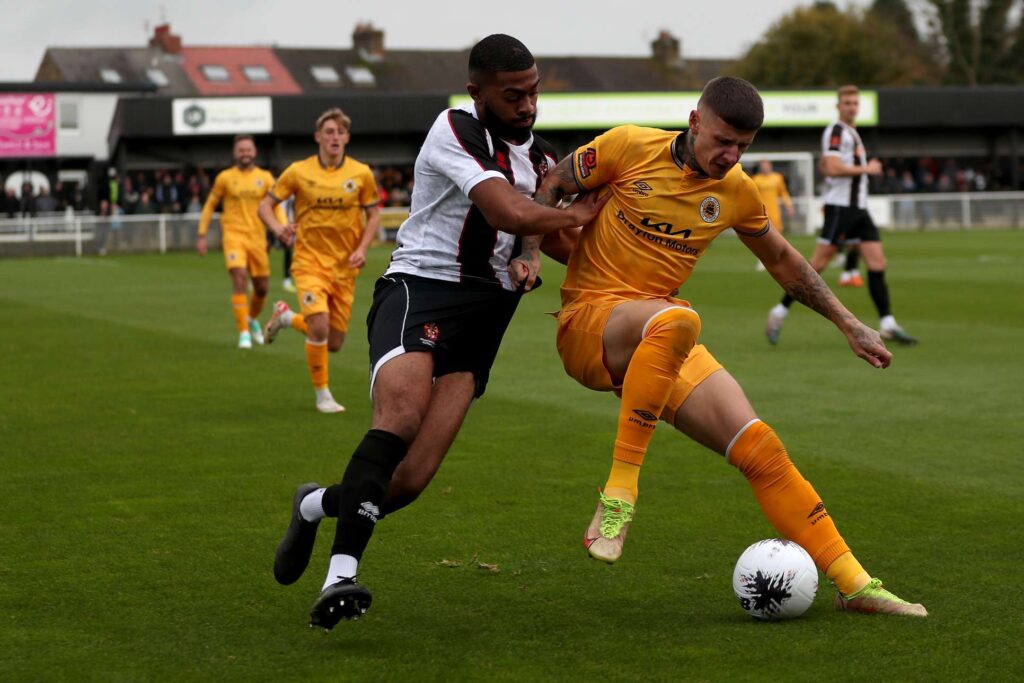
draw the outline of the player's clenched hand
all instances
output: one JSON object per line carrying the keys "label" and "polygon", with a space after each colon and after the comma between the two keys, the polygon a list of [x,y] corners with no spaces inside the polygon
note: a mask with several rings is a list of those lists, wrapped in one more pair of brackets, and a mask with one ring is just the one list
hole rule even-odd
{"label": "player's clenched hand", "polygon": [[858,321],[847,335],[849,344],[854,353],[876,368],[886,368],[891,364],[892,354],[885,346],[878,332],[866,326]]}
{"label": "player's clenched hand", "polygon": [[530,291],[533,287],[540,269],[540,263],[539,252],[535,251],[530,255],[524,254],[510,261],[508,267],[508,271],[514,288],[519,289],[522,285],[523,291]]}
{"label": "player's clenched hand", "polygon": [[350,254],[348,264],[350,268],[362,268],[366,262],[366,249],[357,249]]}
{"label": "player's clenched hand", "polygon": [[279,240],[286,246],[291,246],[296,231],[296,227],[295,223],[288,223],[278,232],[276,234]]}
{"label": "player's clenched hand", "polygon": [[207,254],[208,249],[206,235],[200,235],[197,239],[196,245],[196,249],[199,255],[204,256]]}
{"label": "player's clenched hand", "polygon": [[576,217],[576,221],[577,225],[584,225],[590,222],[600,211],[611,196],[611,191],[606,189],[602,191],[593,191],[586,193],[581,193],[573,203],[565,210],[573,213]]}

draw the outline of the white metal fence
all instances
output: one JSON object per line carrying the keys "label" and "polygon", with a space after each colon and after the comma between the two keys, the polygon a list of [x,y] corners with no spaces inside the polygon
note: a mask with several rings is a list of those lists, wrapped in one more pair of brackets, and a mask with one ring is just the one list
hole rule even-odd
{"label": "white metal fence", "polygon": [[[29,256],[67,256],[100,255],[108,253],[147,253],[190,250],[195,248],[200,213],[190,214],[153,214],[125,216],[63,215],[40,217],[28,217],[0,220],[0,257]],[[393,237],[393,227],[407,216],[408,209],[383,209],[382,237]],[[219,248],[221,243],[219,213],[212,221],[208,235],[208,246],[213,249]]]}
{"label": "white metal fence", "polygon": [[[194,250],[199,214],[161,214],[106,217],[70,215],[0,220],[0,257],[72,255],[77,256],[111,253],[137,253]],[[978,228],[1017,229],[1024,227],[1024,192],[980,192],[972,193],[916,194],[874,196],[869,199],[872,216],[879,228],[895,230],[952,230]],[[804,233],[804,225],[820,226],[821,201],[817,198],[794,197],[795,219],[787,222],[787,228]],[[396,227],[408,213],[408,209],[384,209],[381,239],[393,239]],[[220,247],[219,218],[214,217],[208,238],[209,247]]]}

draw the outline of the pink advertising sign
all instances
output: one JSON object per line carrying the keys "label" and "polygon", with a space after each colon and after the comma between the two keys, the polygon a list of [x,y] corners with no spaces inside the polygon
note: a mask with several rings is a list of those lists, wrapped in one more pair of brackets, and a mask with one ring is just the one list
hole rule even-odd
{"label": "pink advertising sign", "polygon": [[56,135],[55,96],[51,93],[0,93],[0,158],[39,157],[51,157],[56,155]]}

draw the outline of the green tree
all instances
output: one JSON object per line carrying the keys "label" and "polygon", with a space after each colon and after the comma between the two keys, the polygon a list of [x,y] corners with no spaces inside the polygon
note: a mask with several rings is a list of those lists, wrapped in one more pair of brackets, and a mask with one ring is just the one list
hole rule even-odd
{"label": "green tree", "polygon": [[820,3],[812,7],[797,9],[771,26],[764,35],[735,65],[734,72],[761,87],[823,87],[851,83],[868,86],[932,84],[939,82],[940,73],[936,64],[926,53],[917,39],[904,33],[899,24],[886,18],[852,9],[840,10],[830,3]]}
{"label": "green tree", "polygon": [[[938,44],[946,70],[944,81],[948,83],[974,85],[1024,82],[1024,32],[1019,18],[1024,7],[1024,0],[918,0],[918,8],[927,16],[932,39]],[[1017,16],[1016,25],[1010,20]]]}

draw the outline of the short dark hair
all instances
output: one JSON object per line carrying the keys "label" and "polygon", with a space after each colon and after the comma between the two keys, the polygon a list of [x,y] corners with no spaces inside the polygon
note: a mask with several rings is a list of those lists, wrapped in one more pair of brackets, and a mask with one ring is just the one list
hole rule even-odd
{"label": "short dark hair", "polygon": [[709,81],[703,89],[698,105],[705,105],[724,121],[738,130],[751,131],[759,129],[764,121],[764,111],[762,99],[754,86],[747,81],[736,77],[722,76]]}
{"label": "short dark hair", "polygon": [[481,40],[472,48],[469,58],[469,76],[471,80],[481,74],[492,74],[500,72],[515,72],[528,70],[535,65],[535,59],[527,47],[520,40],[505,34],[492,34]]}
{"label": "short dark hair", "polygon": [[238,143],[238,142],[247,140],[251,141],[255,144],[253,135],[249,134],[239,134],[234,137],[233,145]]}

